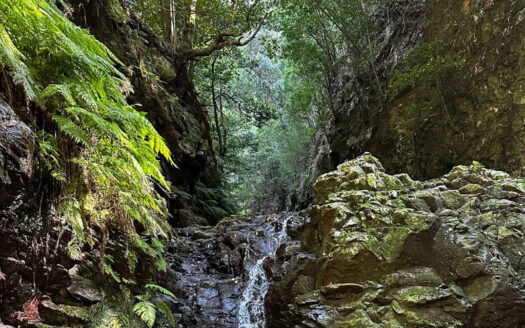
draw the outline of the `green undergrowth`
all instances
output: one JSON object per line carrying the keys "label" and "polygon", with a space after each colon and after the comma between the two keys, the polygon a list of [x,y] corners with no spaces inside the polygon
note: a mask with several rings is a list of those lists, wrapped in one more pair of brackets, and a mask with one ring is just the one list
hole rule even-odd
{"label": "green undergrowth", "polygon": [[398,93],[409,87],[414,87],[418,85],[431,83],[440,85],[445,82],[452,72],[461,68],[465,62],[457,55],[449,55],[444,52],[444,46],[436,42],[424,43],[416,47],[403,61],[399,66],[389,86],[390,92],[394,94]]}
{"label": "green undergrowth", "polygon": [[448,93],[449,86],[455,84],[452,80],[457,72],[463,68],[465,62],[458,54],[447,54],[442,43],[430,42],[417,46],[400,64],[396,69],[389,85],[389,92],[394,98],[402,94],[409,93],[404,103],[398,104],[399,110],[395,112],[397,127],[401,132],[409,132],[422,126],[428,118],[439,113],[444,117],[446,122],[450,125],[450,114],[446,105],[446,97]]}
{"label": "green undergrowth", "polygon": [[[171,297],[175,297],[170,291],[160,286],[153,284],[147,284],[142,288],[143,292],[139,295],[133,295],[129,289],[125,288],[105,299],[90,310],[89,315],[90,328],[115,328],[142,327],[145,325],[149,327],[157,326],[158,327],[176,326],[174,317],[168,306],[162,299],[164,296]],[[155,298],[155,295],[165,295],[160,297]]]}

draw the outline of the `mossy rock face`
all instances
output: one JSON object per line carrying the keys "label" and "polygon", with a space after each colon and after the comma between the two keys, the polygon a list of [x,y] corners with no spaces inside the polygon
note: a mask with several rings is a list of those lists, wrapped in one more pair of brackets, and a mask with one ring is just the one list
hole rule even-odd
{"label": "mossy rock face", "polygon": [[314,289],[293,287],[294,301],[272,307],[286,309],[279,313],[269,311],[271,322],[280,322],[287,317],[290,322],[304,322],[297,327],[489,327],[515,328],[525,325],[525,267],[520,264],[520,254],[525,254],[523,239],[525,231],[525,193],[522,186],[524,180],[509,177],[506,173],[487,169],[479,164],[457,167],[442,178],[421,182],[386,174],[381,164],[370,153],[338,166],[338,170],[319,177],[315,186],[316,202],[310,211],[312,228],[304,230],[313,237],[304,237],[303,250],[316,257],[317,269],[302,270],[300,265],[292,265],[282,280],[277,279],[270,291],[286,294],[296,280],[315,281]]}
{"label": "mossy rock face", "polygon": [[[338,72],[340,81],[348,81],[337,86],[334,112],[335,122],[329,137],[331,156],[335,161],[353,157],[364,150],[371,151],[380,158],[388,172],[407,172],[418,179],[435,178],[447,172],[453,165],[471,163],[474,159],[515,175],[523,175],[525,166],[525,134],[523,127],[525,116],[525,70],[520,69],[525,62],[525,21],[523,1],[433,0],[411,1],[405,9],[404,2],[386,3],[408,13],[396,25],[396,17],[380,19],[381,7],[378,11],[378,19],[373,22],[379,34],[378,40],[390,40],[379,44],[378,53],[382,53],[381,66],[377,68],[380,76],[384,73],[390,79],[384,83],[392,86],[401,73],[414,72],[410,85],[399,90],[390,88],[391,97],[381,97],[376,94],[375,79],[368,71],[360,72],[357,60]],[[434,55],[426,57],[416,50],[435,48]],[[428,71],[417,69],[433,63],[437,69]],[[437,76],[440,71],[447,71],[442,77]],[[446,68],[453,63],[454,69]],[[404,61],[409,55],[411,60]]]}

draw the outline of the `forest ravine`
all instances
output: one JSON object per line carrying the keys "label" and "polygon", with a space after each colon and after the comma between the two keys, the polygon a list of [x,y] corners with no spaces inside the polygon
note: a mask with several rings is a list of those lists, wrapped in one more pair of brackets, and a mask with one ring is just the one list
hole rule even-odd
{"label": "forest ravine", "polygon": [[327,0],[0,0],[0,328],[27,327],[335,328],[426,327],[520,328],[525,326],[525,179],[525,69],[525,2],[521,0]]}

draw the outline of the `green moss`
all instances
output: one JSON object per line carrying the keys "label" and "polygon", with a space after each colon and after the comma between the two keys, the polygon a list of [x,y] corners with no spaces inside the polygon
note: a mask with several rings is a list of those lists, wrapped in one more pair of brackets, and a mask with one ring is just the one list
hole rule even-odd
{"label": "green moss", "polygon": [[419,286],[412,286],[402,289],[397,292],[395,296],[398,301],[402,303],[417,304],[423,304],[434,301],[446,298],[453,294],[447,289],[443,289],[439,287]]}
{"label": "green moss", "polygon": [[491,294],[495,291],[498,285],[498,278],[494,276],[483,276],[485,277],[480,277],[476,279],[471,283],[464,288],[464,291],[468,299],[472,303],[476,303],[481,300],[485,298]]}
{"label": "green moss", "polygon": [[372,321],[364,310],[358,309],[347,317],[343,322],[338,323],[333,327],[336,328],[379,328],[380,326]]}

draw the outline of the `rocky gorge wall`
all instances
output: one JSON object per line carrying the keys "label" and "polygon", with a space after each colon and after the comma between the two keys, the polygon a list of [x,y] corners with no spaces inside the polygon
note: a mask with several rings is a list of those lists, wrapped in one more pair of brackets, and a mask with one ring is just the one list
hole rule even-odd
{"label": "rocky gorge wall", "polygon": [[[213,227],[193,227],[176,229],[167,254],[168,273],[160,279],[176,297],[162,297],[176,315],[178,327],[239,327],[239,309],[264,306],[268,327],[520,327],[525,325],[523,243],[525,224],[525,187],[523,181],[500,171],[489,170],[477,163],[470,165],[474,159],[516,175],[521,173],[523,149],[523,70],[518,69],[523,60],[523,1],[398,1],[407,9],[392,20],[377,16],[384,33],[379,65],[385,74],[422,41],[443,44],[447,54],[460,54],[465,64],[448,74],[441,90],[443,106],[437,106],[430,114],[420,109],[436,97],[436,84],[426,82],[400,91],[379,103],[364,81],[353,72],[341,72],[334,129],[328,141],[331,149],[330,164],[319,158],[323,170],[312,170],[317,174],[371,149],[385,164],[385,168],[370,154],[340,165],[338,169],[319,178],[313,189],[316,197],[310,213],[230,218]],[[86,255],[85,266],[68,258],[67,234],[46,210],[48,201],[41,191],[53,188],[39,173],[34,132],[17,107],[0,104],[0,325],[88,327],[87,311],[116,290],[103,290],[104,281],[95,281],[89,274],[100,270],[91,260],[99,254]],[[169,179],[178,189],[169,198],[173,226],[214,223],[213,216],[203,211],[204,205],[221,202],[199,195],[199,182],[210,181],[210,189],[215,183],[214,168],[208,165],[203,127],[171,60],[138,19],[124,20],[101,0],[73,1],[73,19],[103,40],[125,63],[136,92],[129,100],[142,103],[155,125],[168,142],[180,169],[167,168]],[[255,291],[256,304],[242,304],[244,291],[253,283],[252,268],[263,258],[254,285],[268,285],[269,291]],[[385,172],[408,172],[416,178],[437,177],[452,169],[445,177],[417,182],[405,174],[391,175]],[[408,108],[416,109],[416,120],[407,120]],[[142,263],[143,272],[147,272],[152,263]],[[118,239],[108,247],[123,247]],[[308,196],[302,196],[301,205],[308,205]],[[275,239],[284,230],[290,237]],[[157,83],[151,76],[157,75],[164,83]],[[262,320],[260,315],[247,320]]]}
{"label": "rocky gorge wall", "polygon": [[[84,327],[89,325],[88,312],[109,295],[121,293],[122,289],[113,289],[118,283],[100,268],[100,248],[82,248],[80,258],[72,259],[68,250],[71,232],[54,211],[60,203],[56,197],[62,186],[52,179],[42,160],[38,147],[36,134],[42,127],[42,121],[49,119],[36,104],[28,102],[23,92],[13,84],[8,71],[3,71],[0,81],[0,328],[5,325],[38,327],[57,326]],[[76,24],[87,29],[116,54],[125,63],[120,68],[132,84],[134,91],[128,98],[130,105],[139,103],[168,145],[178,167],[164,165],[163,172],[174,187],[169,194],[164,194],[168,204],[171,226],[210,225],[231,211],[218,187],[219,183],[218,172],[207,156],[205,129],[192,98],[188,96],[188,81],[180,81],[174,60],[154,34],[137,16],[127,16],[125,2],[116,0],[100,1],[72,1],[67,15]],[[120,254],[114,266],[118,273],[129,272],[128,265],[122,256],[127,250],[127,241],[122,235],[112,234],[111,240],[104,246],[107,253]],[[131,278],[142,284],[154,281],[153,264],[147,256],[143,256]]]}
{"label": "rocky gorge wall", "polygon": [[[391,90],[387,98],[377,97],[372,88],[374,82],[356,72],[343,69],[340,74],[334,124],[329,138],[333,166],[367,151],[373,152],[383,163],[388,172],[406,172],[417,178],[437,177],[449,171],[454,165],[465,164],[478,160],[493,168],[505,170],[512,174],[521,174],[525,163],[523,145],[524,99],[523,81],[525,77],[522,65],[525,57],[524,24],[525,2],[520,0],[500,1],[474,0],[431,0],[410,2],[409,9],[399,20],[391,19],[385,24],[380,15],[376,22],[379,32],[379,55],[376,60],[387,85],[399,76],[397,69],[403,68],[414,80],[399,90]],[[427,57],[415,55],[409,62],[405,62],[407,56],[422,45],[436,47],[436,53]],[[452,69],[435,64],[444,59],[456,60]],[[393,6],[399,10],[407,3],[398,0]]]}

